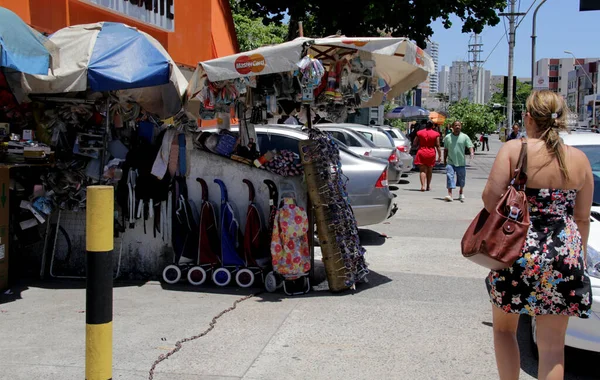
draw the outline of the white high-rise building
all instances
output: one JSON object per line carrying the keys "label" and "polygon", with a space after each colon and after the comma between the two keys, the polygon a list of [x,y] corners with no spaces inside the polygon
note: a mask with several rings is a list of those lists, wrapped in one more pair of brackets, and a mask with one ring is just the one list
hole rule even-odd
{"label": "white high-rise building", "polygon": [[450,91],[449,87],[450,73],[450,69],[447,65],[443,65],[439,73],[438,78],[438,92],[444,94],[449,95]]}
{"label": "white high-rise building", "polygon": [[492,95],[490,86],[492,79],[491,71],[479,68],[477,82],[476,86],[473,92],[473,97],[471,100],[475,103],[480,104],[484,104],[488,103]]}
{"label": "white high-rise building", "polygon": [[469,63],[465,61],[454,61],[449,71],[449,91],[448,93],[450,102],[457,102],[465,98],[470,99],[472,92],[472,77]]}
{"label": "white high-rise building", "polygon": [[429,93],[434,94],[439,92],[439,79],[438,74],[439,66],[439,43],[432,41],[428,41],[427,47],[425,50],[431,57],[433,61],[434,65],[434,72],[429,75]]}

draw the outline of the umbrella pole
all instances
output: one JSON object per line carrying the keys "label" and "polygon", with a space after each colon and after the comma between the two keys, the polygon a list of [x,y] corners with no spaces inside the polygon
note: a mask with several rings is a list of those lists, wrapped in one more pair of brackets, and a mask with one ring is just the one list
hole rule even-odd
{"label": "umbrella pole", "polygon": [[110,128],[110,98],[107,93],[106,102],[106,111],[105,124],[105,128],[103,136],[103,148],[101,152],[101,160],[99,170],[99,184],[102,180],[103,176],[103,169],[105,162],[107,146],[107,136],[109,132]]}
{"label": "umbrella pole", "polygon": [[[314,235],[315,234],[314,227],[315,222],[314,221],[314,209],[310,197],[307,193],[307,205],[309,224],[309,229],[308,233],[310,252],[311,262],[311,266],[309,278],[314,281],[315,280],[314,255],[315,246]],[[307,116],[307,127],[310,129],[313,129],[310,104],[305,104]]]}

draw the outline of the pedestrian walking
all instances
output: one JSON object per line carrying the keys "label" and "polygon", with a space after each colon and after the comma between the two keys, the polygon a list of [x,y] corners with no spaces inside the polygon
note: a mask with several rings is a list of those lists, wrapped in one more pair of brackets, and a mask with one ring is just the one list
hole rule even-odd
{"label": "pedestrian walking", "polygon": [[459,186],[459,201],[464,202],[465,198],[463,192],[466,180],[466,167],[465,150],[469,149],[471,160],[474,156],[474,146],[470,138],[465,134],[461,132],[462,124],[460,121],[455,121],[452,125],[452,133],[448,135],[444,138],[444,165],[446,166],[447,184],[448,195],[444,199],[449,202],[453,202],[453,189]]}
{"label": "pedestrian walking", "polygon": [[515,123],[512,128],[512,131],[508,136],[506,140],[507,141],[508,141],[521,138],[520,127],[519,125]]}
{"label": "pedestrian walking", "polygon": [[[415,139],[417,142],[419,147],[415,159],[415,165],[419,166],[420,173],[421,191],[430,191],[431,189],[432,170],[436,162],[441,162],[440,135],[441,134],[434,129],[434,125],[430,120],[425,124],[425,129],[418,131]],[[437,161],[436,158],[436,150],[437,152]]]}
{"label": "pedestrian walking", "polygon": [[[520,258],[510,268],[489,272],[486,283],[492,305],[495,352],[500,379],[518,379],[520,371],[520,357],[516,334],[520,313],[536,317],[537,348],[539,353],[538,379],[564,379],[564,343],[569,317],[589,318],[592,303],[590,281],[585,272],[584,265],[590,226],[590,213],[594,189],[592,169],[584,153],[562,143],[559,132],[567,130],[566,118],[568,110],[562,96],[546,90],[533,92],[526,101],[525,129],[529,138],[523,140],[527,149],[526,172],[526,193],[529,205],[530,225]],[[517,164],[522,142],[516,139],[505,144],[498,153],[483,193],[483,200],[487,211],[492,212],[501,196],[508,187]]]}
{"label": "pedestrian walking", "polygon": [[481,150],[484,151],[486,148],[487,146],[487,151],[489,151],[489,133],[485,132],[484,132],[481,137],[482,146]]}

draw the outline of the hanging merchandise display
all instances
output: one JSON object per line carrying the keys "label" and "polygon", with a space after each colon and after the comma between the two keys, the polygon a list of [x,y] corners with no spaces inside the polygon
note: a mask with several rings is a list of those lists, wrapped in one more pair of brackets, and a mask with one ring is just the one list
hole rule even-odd
{"label": "hanging merchandise display", "polygon": [[317,220],[317,229],[330,289],[334,291],[340,291],[354,286],[358,282],[362,281],[369,272],[364,258],[365,250],[360,244],[356,221],[349,202],[346,187],[347,178],[343,173],[340,161],[338,148],[330,135],[317,129],[309,130],[310,140],[300,142],[301,152],[309,194],[314,206]]}

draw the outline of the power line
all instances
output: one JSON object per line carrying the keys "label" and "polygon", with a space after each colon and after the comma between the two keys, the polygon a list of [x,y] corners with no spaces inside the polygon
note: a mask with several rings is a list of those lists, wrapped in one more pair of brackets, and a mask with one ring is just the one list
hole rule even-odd
{"label": "power line", "polygon": [[506,40],[507,38],[507,43],[509,42],[508,37],[508,29],[506,25],[506,20],[503,16],[502,21],[503,19],[503,24],[505,32]]}
{"label": "power line", "polygon": [[500,38],[493,48],[490,52],[486,59],[485,58],[483,65],[481,66],[484,66],[487,62],[495,50],[502,41],[507,34],[507,32],[506,31],[505,35],[501,36]]}
{"label": "power line", "polygon": [[525,13],[525,14],[518,23],[516,27],[517,28],[519,27],[522,22],[526,17],[527,15],[533,7],[536,4],[537,0],[534,0],[528,9]]}

